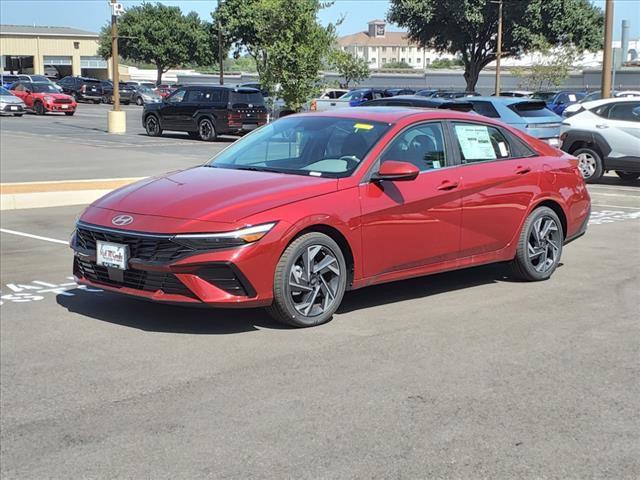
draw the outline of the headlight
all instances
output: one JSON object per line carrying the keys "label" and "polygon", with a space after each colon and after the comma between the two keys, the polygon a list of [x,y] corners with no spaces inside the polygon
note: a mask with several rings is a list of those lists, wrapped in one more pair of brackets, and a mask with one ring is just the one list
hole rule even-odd
{"label": "headlight", "polygon": [[54,101],[53,97],[49,96],[45,96],[44,98],[45,102],[49,102],[50,103]]}
{"label": "headlight", "polygon": [[230,232],[205,234],[191,234],[177,235],[171,239],[175,242],[197,250],[208,250],[242,246],[256,242],[266,235],[277,223],[271,223],[244,228]]}

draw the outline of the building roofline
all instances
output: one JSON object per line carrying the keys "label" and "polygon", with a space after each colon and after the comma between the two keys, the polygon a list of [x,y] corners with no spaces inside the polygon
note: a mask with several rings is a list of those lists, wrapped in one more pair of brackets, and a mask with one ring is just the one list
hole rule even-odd
{"label": "building roofline", "polygon": [[95,32],[92,32],[71,27],[58,26],[26,25],[0,24],[0,36],[18,36],[63,37],[99,38],[99,34]]}

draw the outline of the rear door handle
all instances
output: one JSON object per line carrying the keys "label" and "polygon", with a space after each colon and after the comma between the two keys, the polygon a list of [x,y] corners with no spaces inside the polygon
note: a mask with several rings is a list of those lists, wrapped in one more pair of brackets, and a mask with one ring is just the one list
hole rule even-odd
{"label": "rear door handle", "polygon": [[528,167],[524,167],[520,166],[516,168],[515,173],[519,175],[522,175],[530,172],[532,168]]}
{"label": "rear door handle", "polygon": [[458,182],[444,181],[442,184],[437,187],[437,190],[446,191],[452,190],[458,187],[459,183]]}

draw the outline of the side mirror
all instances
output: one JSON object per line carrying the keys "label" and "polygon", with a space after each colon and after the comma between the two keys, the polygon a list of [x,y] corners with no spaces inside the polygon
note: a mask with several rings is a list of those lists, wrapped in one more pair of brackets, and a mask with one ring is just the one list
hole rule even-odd
{"label": "side mirror", "polygon": [[25,89],[25,93],[27,94],[31,94],[32,93],[31,90],[27,89]]}
{"label": "side mirror", "polygon": [[416,166],[410,163],[401,161],[384,161],[380,167],[379,171],[372,176],[372,181],[377,182],[385,180],[390,181],[407,181],[414,180],[419,175],[420,171]]}

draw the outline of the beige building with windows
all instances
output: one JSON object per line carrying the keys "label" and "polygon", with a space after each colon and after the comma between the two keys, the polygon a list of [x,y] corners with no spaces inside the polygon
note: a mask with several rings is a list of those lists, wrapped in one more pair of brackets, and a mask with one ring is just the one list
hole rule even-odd
{"label": "beige building with windows", "polygon": [[0,25],[0,55],[2,72],[9,73],[42,74],[53,78],[60,78],[70,75],[80,75],[104,79],[111,77],[110,63],[98,56],[98,41],[99,35],[97,33],[66,27],[9,25]]}
{"label": "beige building with windows", "polygon": [[372,69],[382,68],[385,64],[395,62],[404,62],[415,69],[424,69],[434,60],[440,58],[455,58],[451,55],[440,54],[435,51],[421,48],[408,39],[405,32],[388,32],[386,22],[382,20],[373,20],[368,23],[368,30],[338,38],[338,43],[341,48],[360,58],[364,58]]}

